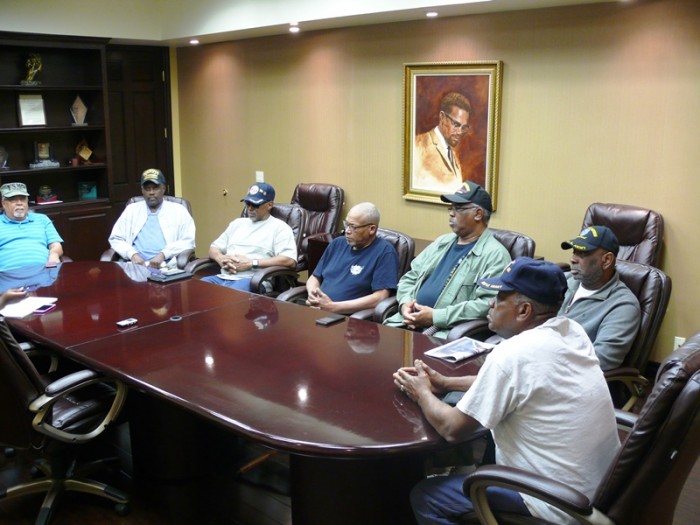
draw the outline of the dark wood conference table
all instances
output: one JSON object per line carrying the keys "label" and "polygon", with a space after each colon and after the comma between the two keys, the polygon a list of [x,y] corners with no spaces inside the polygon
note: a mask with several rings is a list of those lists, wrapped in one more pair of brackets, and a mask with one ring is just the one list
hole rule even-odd
{"label": "dark wood conference table", "polygon": [[[136,283],[118,274],[122,270],[113,263],[65,263],[54,286],[37,290],[37,294],[59,297],[56,310],[44,316],[11,321],[12,327],[31,338],[51,345],[70,358],[122,380],[137,390],[151,394],[222,425],[239,435],[290,454],[293,523],[300,524],[403,524],[413,522],[407,492],[423,475],[424,456],[445,445],[414,404],[392,385],[391,373],[441,343],[437,339],[352,318],[325,328],[314,323],[324,312],[247,293],[230,290],[193,279],[166,284]],[[426,357],[437,370],[450,374],[476,373],[477,365],[469,362],[455,367]],[[113,323],[126,317],[138,317],[138,327],[119,331]]]}

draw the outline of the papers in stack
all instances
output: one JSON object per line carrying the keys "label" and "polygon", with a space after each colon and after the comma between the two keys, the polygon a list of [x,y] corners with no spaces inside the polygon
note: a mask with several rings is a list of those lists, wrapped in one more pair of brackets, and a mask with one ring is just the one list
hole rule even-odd
{"label": "papers in stack", "polygon": [[19,301],[11,303],[5,306],[0,312],[4,317],[13,318],[23,318],[33,313],[38,308],[42,306],[52,304],[56,302],[58,298],[52,297],[45,297],[29,296]]}
{"label": "papers in stack", "polygon": [[467,337],[463,337],[456,340],[435,348],[426,352],[425,355],[441,359],[449,362],[454,363],[476,356],[487,353],[492,350],[495,345],[483,342]]}

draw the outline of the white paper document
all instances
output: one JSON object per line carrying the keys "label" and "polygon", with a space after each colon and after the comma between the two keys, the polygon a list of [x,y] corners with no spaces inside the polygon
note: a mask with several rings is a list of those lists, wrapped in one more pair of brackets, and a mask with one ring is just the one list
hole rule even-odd
{"label": "white paper document", "polygon": [[16,302],[11,303],[5,306],[0,312],[4,317],[13,318],[23,318],[33,313],[39,307],[52,304],[56,302],[58,298],[52,297],[44,297],[30,296]]}
{"label": "white paper document", "polygon": [[487,353],[492,350],[495,345],[483,342],[467,337],[463,337],[459,339],[425,352],[425,355],[437,358],[454,363],[479,355]]}

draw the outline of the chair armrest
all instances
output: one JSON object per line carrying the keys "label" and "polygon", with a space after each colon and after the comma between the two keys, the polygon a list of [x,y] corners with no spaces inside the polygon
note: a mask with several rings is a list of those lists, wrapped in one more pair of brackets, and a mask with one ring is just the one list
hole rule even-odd
{"label": "chair armrest", "polygon": [[632,367],[620,367],[613,369],[604,371],[604,377],[609,384],[616,383],[621,383],[625,388],[629,397],[622,408],[625,411],[630,411],[639,399],[645,397],[649,383],[648,379],[641,375],[638,370]]}
{"label": "chair armrest", "polygon": [[558,262],[556,263],[555,263],[561,270],[565,272],[569,272],[571,270],[570,265],[570,263],[566,262]]}
{"label": "chair armrest", "polygon": [[187,266],[187,264],[195,259],[195,253],[193,248],[184,250],[176,256],[176,263],[178,268],[183,269]]}
{"label": "chair armrest", "polygon": [[349,317],[355,319],[366,320],[371,321],[374,319],[375,309],[371,308],[367,308],[369,309],[360,310],[350,315]]}
{"label": "chair armrest", "polygon": [[[102,376],[93,370],[82,370],[65,376],[47,385],[43,394],[30,403],[29,410],[36,414],[32,423],[35,430],[63,442],[72,443],[80,443],[92,440],[106,429],[118,416],[124,404],[128,388],[122,382]],[[80,391],[99,384],[113,386],[111,405],[99,422],[90,425],[90,430],[80,433],[63,430],[54,426],[55,418],[53,407],[57,403]],[[88,396],[83,402],[74,401],[71,397],[72,416],[90,422],[95,415],[93,413],[100,401]]]}
{"label": "chair armrest", "polygon": [[51,374],[57,370],[59,361],[57,355],[42,348],[38,348],[31,342],[26,341],[19,343],[20,348],[32,361],[34,357],[45,357],[49,359],[49,368],[47,373]]}
{"label": "chair armrest", "polygon": [[304,304],[308,295],[307,291],[306,286],[298,286],[281,293],[277,298],[278,300],[300,304]]}
{"label": "chair armrest", "polygon": [[295,287],[298,285],[298,274],[295,268],[290,268],[279,266],[273,266],[260,269],[255,272],[251,280],[250,289],[253,293],[264,295],[276,295],[282,292]]}
{"label": "chair armrest", "polygon": [[619,409],[615,409],[615,414],[616,420],[618,427],[627,432],[631,431],[632,428],[638,419],[638,415],[630,412]]}
{"label": "chair armrest", "polygon": [[203,258],[198,258],[191,261],[185,266],[184,271],[194,274],[204,270],[208,270],[210,271],[214,270],[219,271],[220,267],[218,263],[208,257]]}
{"label": "chair armrest", "polygon": [[398,300],[395,295],[382,300],[375,306],[373,314],[373,320],[378,323],[382,323],[386,319],[397,312],[398,312],[399,308]]}
{"label": "chair armrest", "polygon": [[497,486],[527,494],[552,505],[575,518],[581,523],[614,525],[612,521],[592,507],[590,500],[582,493],[562,483],[531,472],[498,465],[490,465],[481,467],[466,477],[463,487],[464,493],[468,494],[473,503],[481,523],[492,524],[498,524],[486,500],[486,488],[490,486]]}
{"label": "chair armrest", "polygon": [[111,262],[118,261],[120,258],[118,254],[111,248],[108,248],[108,249],[104,251],[100,257],[100,261],[105,262]]}
{"label": "chair armrest", "polygon": [[488,328],[488,321],[485,319],[475,319],[473,320],[465,321],[456,325],[448,331],[447,340],[450,341],[455,340],[465,336],[477,339],[483,340],[494,334]]}

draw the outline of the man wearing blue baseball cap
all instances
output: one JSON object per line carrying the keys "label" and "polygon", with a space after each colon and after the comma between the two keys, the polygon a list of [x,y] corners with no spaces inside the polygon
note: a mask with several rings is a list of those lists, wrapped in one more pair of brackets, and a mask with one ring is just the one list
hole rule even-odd
{"label": "man wearing blue baseball cap", "polygon": [[202,281],[250,292],[250,285],[254,272],[259,268],[278,266],[294,268],[297,260],[296,242],[291,227],[283,221],[271,216],[271,211],[274,205],[275,191],[270,184],[259,182],[250,187],[247,194],[241,201],[245,203],[248,216],[235,219],[227,228],[209,247],[209,257],[217,262],[221,268],[220,274],[203,278]]}
{"label": "man wearing blue baseball cap", "polygon": [[452,327],[464,321],[484,318],[488,309],[488,301],[496,293],[476,286],[480,279],[499,275],[511,259],[510,254],[491,232],[488,226],[493,209],[491,197],[485,189],[477,184],[467,181],[454,193],[441,195],[441,200],[451,205],[447,208],[451,232],[440,236],[420,253],[413,261],[410,269],[399,280],[396,296],[400,310],[383,322],[389,326],[408,328],[444,338]]}
{"label": "man wearing blue baseball cap", "polygon": [[592,341],[602,369],[607,370],[619,367],[630,349],[639,329],[641,314],[638,299],[620,279],[615,269],[619,243],[613,231],[607,227],[594,225],[583,229],[576,238],[561,243],[562,249],[574,249],[570,260],[571,270],[567,277],[567,292],[559,314],[575,320],[583,327]]}
{"label": "man wearing blue baseball cap", "polygon": [[[496,463],[545,475],[575,488],[591,498],[620,446],[613,406],[605,380],[590,340],[581,326],[573,320],[556,315],[566,291],[566,279],[561,269],[553,263],[522,257],[513,261],[499,277],[482,279],[478,285],[498,293],[489,303],[489,328],[506,339],[492,350],[476,376],[454,377],[443,376],[418,359],[413,367],[400,369],[393,376],[395,384],[410,398],[418,403],[430,423],[447,441],[454,442],[469,438],[480,425],[490,430],[496,447]],[[472,503],[462,491],[465,474],[432,477],[422,481],[412,491],[411,502],[418,524],[458,524],[463,515],[473,511]],[[535,498],[508,489],[490,488],[487,495],[492,509],[535,516],[553,523],[572,523],[566,515]],[[455,408],[445,404],[434,394],[451,390],[467,390]]]}
{"label": "man wearing blue baseball cap", "polygon": [[109,237],[110,246],[124,260],[154,268],[160,268],[165,265],[175,267],[177,263],[177,255],[186,250],[194,250],[196,229],[194,221],[188,210],[178,203],[165,200],[165,194],[167,190],[167,181],[161,170],[152,168],[144,171],[141,176],[141,186],[144,199],[128,204],[116,222]]}

